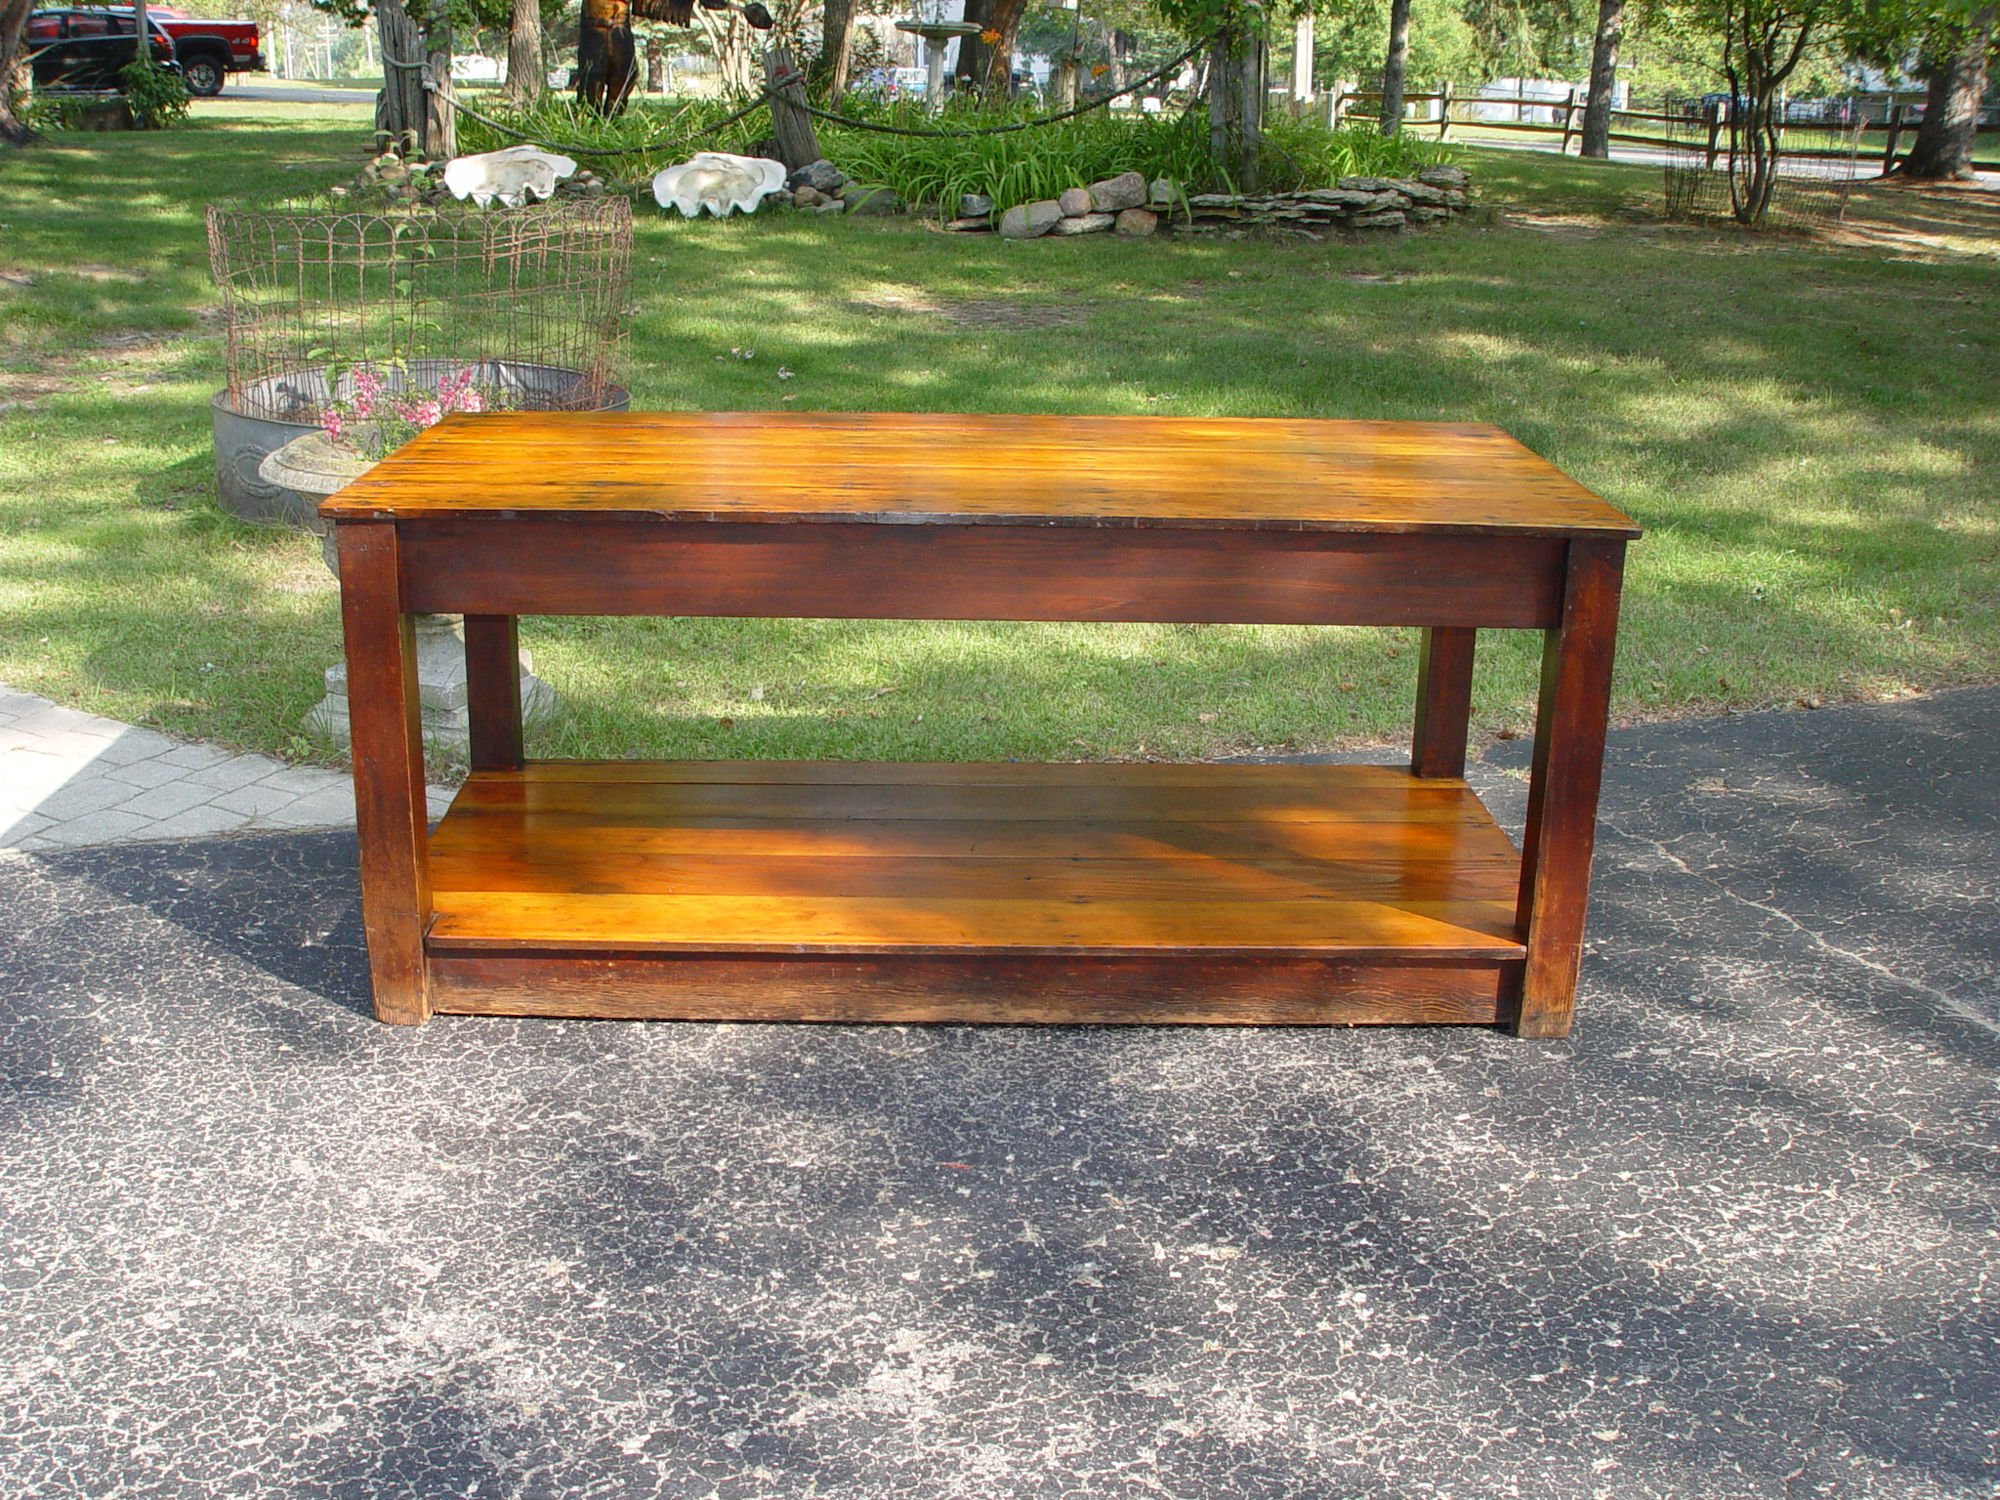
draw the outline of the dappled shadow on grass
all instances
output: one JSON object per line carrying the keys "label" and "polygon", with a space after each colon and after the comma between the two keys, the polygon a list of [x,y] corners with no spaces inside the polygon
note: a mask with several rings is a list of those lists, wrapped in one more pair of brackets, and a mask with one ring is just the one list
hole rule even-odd
{"label": "dappled shadow on grass", "polygon": [[[1484,420],[1500,424],[1650,528],[1631,558],[1620,712],[1786,699],[1988,674],[1995,670],[1991,508],[1977,476],[2000,460],[1993,334],[1978,322],[1991,271],[1973,264],[1913,268],[1803,242],[1607,225],[1588,241],[1475,225],[1430,235],[1320,244],[1095,238],[1023,244],[936,233],[915,224],[775,217],[689,225],[640,210],[630,382],[640,408],[1040,411]],[[236,123],[17,158],[0,177],[0,198],[23,185],[29,258],[54,266],[95,226],[128,238],[115,257],[150,270],[139,285],[53,282],[61,328],[179,319],[207,296],[198,211],[206,194],[259,198],[331,181],[366,143],[360,130]],[[572,745],[712,735],[695,709],[650,704],[641,674],[590,658],[644,647],[643,633],[621,624],[596,640],[570,624],[533,627],[571,678]],[[75,487],[161,507],[188,501],[201,461],[180,456],[153,471],[75,437],[33,455]],[[1656,173],[1493,152],[1471,154],[1492,198],[1538,194],[1570,211],[1596,193],[1610,205]],[[1323,713],[1302,693],[1290,727],[1257,704],[1254,743],[1402,733],[1408,705],[1400,677],[1393,691],[1368,679]],[[219,521],[211,534],[187,529],[179,594],[238,608],[263,585],[230,560],[259,541]],[[129,531],[106,524],[48,560],[51,579],[71,597],[140,580]],[[1140,682],[1114,672],[1116,653],[1082,631],[1060,670],[1107,694],[1200,695],[1198,667]],[[995,747],[970,669],[939,688],[916,735],[934,734],[946,702],[961,725],[935,743]],[[102,413],[107,433],[129,419],[203,443],[207,416],[192,399],[148,396]],[[153,683],[220,659],[208,633],[183,662],[170,639],[153,674],[109,649],[76,670]],[[809,651],[814,671],[873,652],[894,660],[922,630],[880,624],[864,647],[837,628]],[[1295,652],[1272,639],[1236,648],[1274,673],[1325,674],[1349,646]],[[1510,643],[1480,721],[1522,723],[1533,675],[1516,671]],[[773,626],[730,627],[748,681],[782,678],[777,659],[751,660],[794,638]],[[1003,715],[1063,680],[986,659]],[[212,694],[153,687],[161,701],[201,702],[177,727],[217,726],[229,683]],[[829,731],[806,716],[782,742],[881,744],[887,729]],[[133,596],[108,639],[168,639],[170,630],[136,628],[154,602]],[[896,306],[988,309],[972,327]],[[1056,735],[1052,725],[1029,738],[1110,748],[1099,731]],[[316,663],[285,667],[307,702]],[[1118,741],[1128,754],[1166,731],[1151,725]],[[28,625],[42,634],[66,628],[53,607]],[[281,649],[261,627],[248,635],[267,658]],[[145,197],[137,214],[117,213],[121,193]],[[1968,346],[1938,359],[1940,334]],[[324,654],[323,630],[295,653]]]}

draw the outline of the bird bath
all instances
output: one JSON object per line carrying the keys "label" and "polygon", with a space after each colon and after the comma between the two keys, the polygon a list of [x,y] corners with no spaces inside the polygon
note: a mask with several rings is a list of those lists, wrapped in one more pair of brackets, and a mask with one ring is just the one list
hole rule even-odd
{"label": "bird bath", "polygon": [[[469,713],[462,614],[416,614],[414,618],[418,687],[424,739],[463,755],[469,746]],[[356,480],[375,465],[372,460],[316,430],[287,442],[260,461],[259,476],[267,483],[318,502]],[[344,746],[351,741],[345,660],[325,670],[326,696],[304,717],[304,728]],[[520,652],[520,696],[524,722],[549,713],[556,705],[555,691],[532,673],[529,653]],[[329,569],[339,576],[335,537],[330,531],[321,538],[323,556]]]}
{"label": "bird bath", "polygon": [[945,49],[950,40],[981,35],[983,28],[979,23],[969,22],[917,20],[895,22],[897,30],[917,35],[925,39],[927,70],[926,108],[937,109],[942,103]]}

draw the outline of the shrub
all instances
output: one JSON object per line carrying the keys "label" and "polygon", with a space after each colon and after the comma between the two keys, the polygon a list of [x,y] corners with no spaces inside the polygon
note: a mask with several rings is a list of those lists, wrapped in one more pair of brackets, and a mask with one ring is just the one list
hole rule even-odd
{"label": "shrub", "polygon": [[[715,133],[712,127],[742,107],[725,100],[692,99],[663,103],[635,101],[617,117],[608,119],[581,105],[572,95],[548,92],[528,108],[513,108],[497,104],[481,110],[539,144],[560,151],[579,146],[593,153],[584,164],[605,175],[647,175],[703,149],[743,153],[769,131],[769,117],[760,110]],[[461,115],[458,133],[460,150],[471,155],[521,143],[518,136],[498,131],[471,116]]]}
{"label": "shrub", "polygon": [[142,129],[159,129],[183,122],[189,114],[190,96],[181,74],[160,67],[148,59],[138,59],[119,71],[120,88],[136,122]]}
{"label": "shrub", "polygon": [[[997,108],[969,105],[928,113],[920,101],[872,99],[858,94],[843,99],[839,112],[854,119],[926,134],[888,134],[827,121],[816,122],[820,143],[826,157],[861,184],[889,189],[913,205],[930,205],[949,217],[965,192],[989,196],[999,211],[1135,169],[1151,180],[1161,176],[1193,188],[1234,186],[1218,179],[1209,159],[1206,109],[1169,114],[1098,110],[1060,123],[1001,133],[958,136],[934,132],[987,129],[1037,118],[1048,106],[1032,99]],[[642,176],[703,149],[750,153],[769,135],[769,117],[759,110],[716,133],[702,134],[741,106],[723,100],[635,103],[617,118],[605,120],[566,96],[549,95],[528,109],[497,112],[495,117],[553,150],[573,146],[618,151],[617,156],[593,158],[593,166],[610,173]],[[1410,175],[1449,153],[1408,133],[1383,138],[1372,126],[1336,130],[1276,113],[1266,121],[1261,186],[1276,191],[1331,185],[1342,175]],[[460,128],[461,149],[476,153],[515,143],[515,139],[467,117]]]}

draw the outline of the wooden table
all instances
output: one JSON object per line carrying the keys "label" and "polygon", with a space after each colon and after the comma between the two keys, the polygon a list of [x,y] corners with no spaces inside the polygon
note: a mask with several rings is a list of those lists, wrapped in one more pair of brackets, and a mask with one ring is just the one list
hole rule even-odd
{"label": "wooden table", "polygon": [[[379,1018],[414,1025],[435,1012],[755,1020],[1303,1023],[1484,1022],[1547,1038],[1569,1030],[1582,940],[1624,550],[1634,523],[1495,428],[1476,425],[1048,416],[511,413],[447,419],[324,505],[339,538],[366,931]],[[1423,626],[1411,766],[523,761],[516,668],[516,617],[538,613]],[[1544,631],[1542,681],[1524,848],[1518,853],[1462,778],[1476,630]],[[466,615],[473,774],[434,833],[428,831],[410,628],[418,611]]]}

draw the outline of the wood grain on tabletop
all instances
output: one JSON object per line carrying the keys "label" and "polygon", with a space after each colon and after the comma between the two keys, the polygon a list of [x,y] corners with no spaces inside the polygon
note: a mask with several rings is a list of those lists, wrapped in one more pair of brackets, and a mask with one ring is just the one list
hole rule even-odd
{"label": "wood grain on tabletop", "polygon": [[654,513],[669,517],[775,521],[933,518],[955,522],[1389,531],[1423,529],[1637,536],[1629,519],[1498,428],[1479,424],[1115,416],[864,413],[502,413],[451,416],[427,431],[321,506],[326,518],[473,514],[522,509]]}

